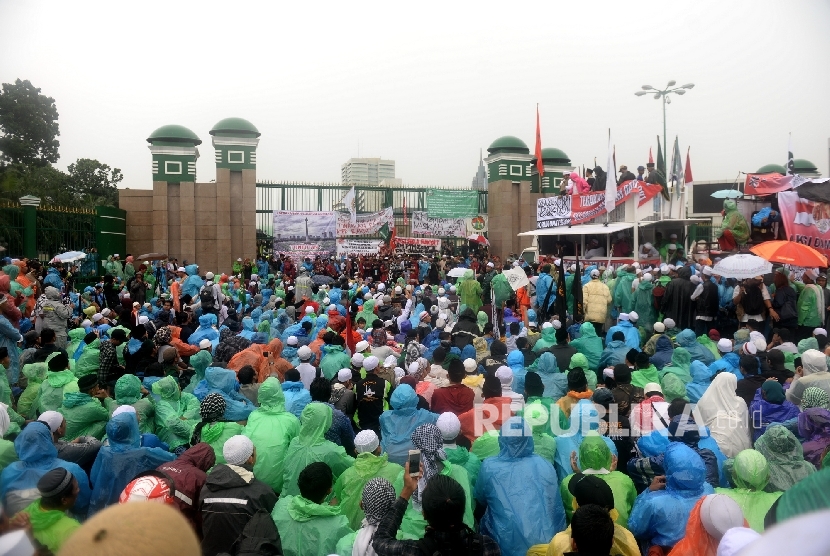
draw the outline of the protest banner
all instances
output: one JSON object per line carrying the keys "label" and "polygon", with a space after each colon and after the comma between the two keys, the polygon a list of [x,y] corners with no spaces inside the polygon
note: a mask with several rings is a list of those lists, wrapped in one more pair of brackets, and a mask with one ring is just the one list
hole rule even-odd
{"label": "protest banner", "polygon": [[383,243],[381,240],[347,239],[338,238],[336,242],[336,252],[338,257],[344,256],[361,255],[367,255],[378,254]]}
{"label": "protest banner", "polygon": [[472,190],[452,190],[430,189],[427,193],[426,198],[427,212],[430,217],[435,218],[461,218],[474,217],[479,214],[479,196],[478,191]]}
{"label": "protest banner", "polygon": [[417,234],[435,237],[466,237],[466,223],[464,218],[435,218],[428,216],[427,212],[417,211],[412,213],[412,233]]}
{"label": "protest banner", "polygon": [[395,254],[436,254],[440,252],[441,248],[441,240],[433,238],[419,238],[397,237],[395,240]]}
{"label": "protest banner", "polygon": [[390,207],[379,212],[366,214],[358,214],[354,222],[352,222],[350,213],[346,212],[337,212],[337,237],[341,237],[365,235],[373,235],[377,233],[384,224],[394,225],[393,216],[393,209]]}
{"label": "protest banner", "polygon": [[[537,229],[541,229],[580,224],[584,223],[606,214],[605,191],[580,195],[569,195],[541,198],[537,200]],[[619,206],[635,194],[638,196],[638,205],[641,206],[660,192],[661,186],[634,180],[624,182],[617,188],[615,205]]]}
{"label": "protest banner", "polygon": [[318,256],[330,257],[335,251],[336,227],[336,213],[329,211],[284,211],[274,210],[273,215],[274,241],[273,248],[275,253],[290,256],[297,264],[307,257],[313,259]]}
{"label": "protest banner", "polygon": [[825,255],[830,256],[830,204],[813,201],[800,197],[797,191],[786,191],[778,193],[778,204],[788,240],[803,244],[811,247]]}
{"label": "protest banner", "polygon": [[474,217],[465,218],[466,230],[466,235],[487,233],[488,229],[488,217],[485,215],[478,215]]}

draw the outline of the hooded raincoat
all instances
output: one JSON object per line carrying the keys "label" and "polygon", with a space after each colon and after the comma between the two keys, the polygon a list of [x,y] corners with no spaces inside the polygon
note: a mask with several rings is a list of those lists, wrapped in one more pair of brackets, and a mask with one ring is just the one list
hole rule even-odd
{"label": "hooded raincoat", "polygon": [[725,199],[723,204],[724,214],[720,232],[720,236],[727,230],[731,231],[736,243],[739,245],[745,244],[749,238],[750,233],[748,224],[745,218],[737,209],[736,201],[732,199]]}
{"label": "hooded raincoat", "polygon": [[693,330],[685,329],[678,334],[675,339],[676,343],[681,347],[685,348],[689,353],[692,361],[701,361],[708,366],[715,361],[715,356],[710,350],[699,343]]}
{"label": "hooded raincoat", "polygon": [[343,346],[335,345],[324,345],[321,349],[323,355],[319,365],[319,369],[327,379],[332,380],[342,368],[350,369],[350,357]]}
{"label": "hooded raincoat", "polygon": [[536,370],[540,377],[544,386],[544,397],[551,398],[554,403],[567,394],[568,390],[567,379],[567,375],[559,370],[556,358],[553,354],[548,352],[542,354],[536,363]]}
{"label": "hooded raincoat", "polygon": [[64,415],[66,422],[66,432],[63,439],[69,442],[81,436],[92,436],[99,440],[103,438],[110,413],[117,406],[111,398],[104,399],[108,407],[103,406],[100,401],[85,393],[77,392],[65,393],[59,412]]}
{"label": "hooded raincoat", "polygon": [[613,334],[618,331],[623,333],[625,337],[625,343],[631,350],[631,348],[639,350],[641,341],[638,328],[629,321],[620,320],[617,325],[611,327],[606,334],[606,344],[609,344],[612,340]]}
{"label": "hooded raincoat", "polygon": [[23,509],[39,497],[37,484],[41,477],[54,468],[61,467],[71,472],[79,484],[80,492],[70,512],[79,517],[85,516],[90,500],[90,489],[88,475],[76,464],[59,459],[49,428],[44,423],[31,423],[23,429],[13,442],[20,461],[9,464],[0,474],[0,499],[7,514],[12,515]]}
{"label": "hooded raincoat", "polygon": [[598,369],[613,368],[615,365],[625,363],[626,355],[631,348],[623,341],[617,340],[613,340],[607,344],[602,353],[599,362]]}
{"label": "hooded raincoat", "polygon": [[190,364],[194,369],[196,371],[189,384],[184,390],[186,392],[192,394],[197,385],[203,380],[205,379],[205,372],[208,366],[212,363],[213,359],[210,353],[206,350],[201,350],[190,357]]}
{"label": "hooded raincoat", "polygon": [[239,385],[234,371],[216,367],[209,367],[205,373],[205,381],[197,386],[194,391],[194,395],[201,401],[210,393],[219,393],[226,401],[225,420],[232,421],[245,421],[252,411],[256,409],[255,405],[238,391]]}
{"label": "hooded raincoat", "polygon": [[206,339],[210,340],[214,349],[217,347],[219,338],[219,333],[213,326],[216,322],[216,316],[211,314],[204,314],[199,317],[199,327],[189,336],[188,341],[189,345],[198,346],[202,339]]}
{"label": "hooded raincoat", "polygon": [[744,400],[735,394],[737,383],[736,377],[730,373],[722,373],[717,375],[696,406],[703,421],[701,424],[708,427],[721,450],[728,457],[735,457],[742,450],[751,448],[751,444],[748,419],[748,409]]}
{"label": "hooded raincoat", "polygon": [[655,545],[667,547],[674,545],[685,536],[686,525],[692,510],[700,497],[715,492],[705,480],[706,471],[702,458],[689,447],[679,442],[673,442],[666,448],[663,462],[666,474],[666,489],[654,491],[646,489],[636,499],[628,521],[628,528],[639,541],[647,546]]}
{"label": "hooded raincoat", "polygon": [[[601,419],[595,405],[589,400],[582,400],[572,408],[569,429],[556,437],[557,444],[555,468],[560,481],[573,472],[570,458],[572,452],[576,452],[579,458],[579,448],[586,434],[592,431],[598,431]],[[610,438],[602,436],[602,440],[608,447],[610,451],[614,456],[618,455],[616,446]]]}
{"label": "hooded raincoat", "polygon": [[33,420],[36,416],[39,403],[40,389],[42,383],[48,375],[48,366],[44,363],[31,363],[23,366],[22,373],[28,380],[26,388],[20,396],[17,403],[17,412],[24,418],[28,420]]}
{"label": "hooded raincoat", "polygon": [[659,383],[659,375],[657,370],[653,364],[644,369],[638,369],[632,372],[631,377],[631,384],[636,387],[640,388],[644,388],[646,384],[653,383]]}
{"label": "hooded raincoat", "polygon": [[273,509],[271,516],[279,532],[282,552],[286,556],[326,556],[335,552],[337,542],[343,537],[353,532],[349,526],[347,517],[342,515],[339,507],[326,504],[318,504],[306,499],[300,495],[281,497]]}
{"label": "hooded raincoat", "polygon": [[52,286],[47,286],[44,290],[46,300],[42,302],[41,307],[43,323],[43,328],[50,328],[54,330],[56,334],[56,338],[55,345],[60,348],[65,348],[67,344],[67,319],[70,318],[71,312],[69,306],[62,303],[60,291]]}
{"label": "hooded raincoat", "polygon": [[493,538],[500,546],[505,556],[524,556],[529,548],[535,544],[546,543],[557,533],[565,529],[565,518],[558,487],[559,483],[556,472],[548,462],[534,454],[534,444],[530,427],[522,418],[514,417],[504,423],[499,438],[500,455],[483,460],[476,486],[475,499],[487,508],[480,524],[480,532]]}
{"label": "hooded raincoat", "polygon": [[524,384],[527,371],[524,365],[524,354],[518,350],[513,350],[508,354],[507,361],[507,366],[512,369],[514,378],[511,387],[513,391],[523,395],[524,391]]}
{"label": "hooded raincoat", "polygon": [[[620,516],[614,522],[621,526],[627,528],[630,513],[637,495],[636,489],[632,480],[625,474],[616,470],[612,470],[612,455],[607,445],[596,432],[590,432],[585,438],[579,448],[580,469],[584,473],[597,476],[608,484],[614,496],[614,507]],[[569,524],[574,511],[573,497],[568,488],[572,475],[568,475],[560,484],[560,491],[567,520]]]}
{"label": "hooded raincoat", "polygon": [[534,345],[532,351],[537,354],[545,351],[556,344],[556,330],[552,325],[547,327],[543,327],[541,331],[541,336]]}
{"label": "hooded raincoat", "polygon": [[386,453],[378,456],[368,452],[358,454],[354,461],[354,465],[342,473],[335,483],[333,493],[340,506],[340,511],[347,519],[350,527],[355,530],[359,529],[365,516],[360,504],[364,486],[370,480],[377,477],[383,478],[393,483],[404,469],[399,465],[389,462]]}
{"label": "hooded raincoat", "polygon": [[159,399],[155,403],[155,424],[156,433],[161,441],[169,445],[172,450],[189,443],[195,427],[200,420],[200,404],[194,395],[181,392],[177,381],[171,377],[165,377],[153,384],[152,391]]}
{"label": "hooded raincoat", "polygon": [[174,455],[159,448],[141,447],[141,440],[136,417],[130,413],[121,413],[110,420],[106,427],[106,431],[109,444],[101,448],[91,469],[90,481],[93,486],[89,507],[90,516],[110,505],[117,502],[122,491],[135,476],[142,472],[155,469],[160,465],[175,459]]}
{"label": "hooded raincoat", "polygon": [[[585,322],[580,327],[580,337],[572,341],[569,345],[587,358],[589,368],[584,370],[596,371],[598,367],[603,348],[602,341],[597,335],[594,326],[589,322]],[[637,346],[639,348],[639,337],[638,335]],[[635,332],[637,330],[632,328]]]}
{"label": "hooded raincoat", "polygon": [[816,471],[815,466],[804,459],[802,445],[790,430],[781,425],[775,424],[768,427],[764,433],[755,443],[755,450],[765,457],[769,466],[769,481],[764,490],[768,492],[781,492],[787,490]]}
{"label": "hooded raincoat", "polygon": [[743,450],[732,462],[731,477],[735,489],[721,488],[715,489],[717,493],[726,495],[733,499],[740,507],[750,527],[761,534],[764,530],[764,519],[770,508],[781,495],[781,492],[763,492],[768,483],[770,470],[765,457],[754,449]]}
{"label": "hooded raincoat", "polygon": [[420,425],[429,423],[435,424],[439,416],[427,410],[417,408],[418,396],[411,386],[403,383],[395,389],[390,399],[392,410],[384,411],[380,416],[381,440],[382,451],[388,454],[389,461],[402,465],[406,462],[409,450],[413,448],[411,437],[412,432]]}
{"label": "hooded raincoat", "polygon": [[291,441],[300,434],[300,423],[296,416],[285,410],[285,397],[278,379],[270,377],[261,384],[258,393],[259,408],[250,414],[243,434],[250,438],[257,450],[257,458],[253,470],[256,477],[273,488],[275,492],[282,492],[286,451]]}
{"label": "hooded raincoat", "polygon": [[658,370],[671,363],[674,350],[672,343],[668,336],[663,335],[659,335],[656,342],[654,354],[651,356],[650,361]]}
{"label": "hooded raincoat", "polygon": [[713,376],[710,372],[708,367],[699,361],[692,361],[690,368],[690,372],[693,380],[686,385],[686,396],[691,403],[697,403],[711,383]]}
{"label": "hooded raincoat", "polygon": [[141,380],[134,375],[126,374],[117,380],[114,389],[116,406],[129,405],[135,409],[138,417],[140,434],[155,433],[156,429],[155,420],[155,409],[151,399],[143,398],[141,392],[142,387]]}
{"label": "hooded raincoat", "polygon": [[310,403],[303,409],[300,421],[300,431],[298,436],[292,439],[285,453],[285,464],[282,495],[299,495],[298,478],[303,469],[311,463],[321,461],[327,464],[331,469],[335,479],[353,464],[354,458],[347,455],[343,447],[324,439],[325,434],[331,426],[332,420],[332,408],[326,404],[320,403]]}
{"label": "hooded raincoat", "polygon": [[59,510],[47,510],[41,507],[41,500],[37,500],[21,511],[29,516],[31,527],[32,535],[37,542],[47,548],[54,554],[58,552],[64,541],[70,537],[81,525],[77,520],[69,517],[63,512]]}
{"label": "hooded raincoat", "polygon": [[637,322],[637,326],[650,333],[653,329],[653,325],[657,321],[658,313],[655,307],[652,291],[654,287],[654,283],[640,280],[639,285],[633,295],[633,310],[637,312],[639,318]]}
{"label": "hooded raincoat", "polygon": [[685,384],[689,383],[693,380],[690,373],[691,359],[691,353],[682,347],[677,347],[673,353],[671,363],[662,368],[659,373],[661,380],[661,385],[664,377],[668,374],[673,374]]}
{"label": "hooded raincoat", "polygon": [[805,459],[813,464],[819,469],[821,465],[821,458],[824,451],[830,444],[830,411],[822,408],[814,407],[805,410],[798,416],[798,431],[800,436],[804,438],[803,445]]}
{"label": "hooded raincoat", "polygon": [[780,384],[775,384],[772,388],[777,389],[780,394],[781,403],[774,403],[764,399],[762,392],[764,388],[758,388],[752,401],[749,407],[749,411],[752,421],[753,437],[753,441],[757,441],[769,426],[775,423],[782,423],[794,419],[798,419],[800,412],[799,408],[785,399],[784,398],[785,394]]}
{"label": "hooded raincoat", "polygon": [[475,278],[475,274],[471,269],[464,272],[463,280],[457,290],[460,299],[460,303],[464,305],[476,314],[482,305],[482,289],[480,284]]}

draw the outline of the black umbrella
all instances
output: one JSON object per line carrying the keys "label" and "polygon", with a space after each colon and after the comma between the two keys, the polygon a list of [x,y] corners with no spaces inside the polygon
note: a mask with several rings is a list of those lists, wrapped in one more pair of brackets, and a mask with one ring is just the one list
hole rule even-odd
{"label": "black umbrella", "polygon": [[334,282],[334,278],[326,275],[319,274],[315,274],[312,278],[312,282],[317,285],[328,285]]}
{"label": "black umbrella", "polygon": [[801,197],[815,202],[830,203],[830,180],[825,178],[820,181],[816,180],[807,182],[801,185],[794,190]]}

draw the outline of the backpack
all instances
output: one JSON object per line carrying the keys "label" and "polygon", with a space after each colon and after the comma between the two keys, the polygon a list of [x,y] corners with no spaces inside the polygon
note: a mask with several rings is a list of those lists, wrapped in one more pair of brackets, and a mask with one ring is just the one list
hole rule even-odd
{"label": "backpack", "polygon": [[213,287],[205,287],[200,291],[199,296],[200,302],[202,309],[212,309],[214,306]]}
{"label": "backpack", "polygon": [[655,284],[652,290],[653,301],[655,309],[659,312],[661,308],[662,299],[666,292],[666,288],[664,285],[657,283],[659,284]]}
{"label": "backpack", "polygon": [[750,286],[746,288],[741,301],[742,306],[745,314],[750,315],[764,314],[765,306],[762,292],[758,286]]}
{"label": "backpack", "polygon": [[461,533],[461,537],[458,544],[464,546],[463,553],[457,550],[458,546],[454,547],[445,543],[439,544],[433,536],[427,535],[417,541],[419,550],[422,556],[480,556],[484,554],[484,544],[482,536],[466,528]]}

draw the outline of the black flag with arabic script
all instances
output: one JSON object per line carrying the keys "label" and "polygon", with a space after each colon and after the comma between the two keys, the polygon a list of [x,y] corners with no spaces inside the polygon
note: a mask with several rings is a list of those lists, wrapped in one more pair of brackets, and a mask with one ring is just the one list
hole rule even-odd
{"label": "black flag with arabic script", "polygon": [[576,258],[575,269],[572,284],[573,306],[572,316],[575,322],[581,321],[584,314],[583,301],[582,281],[581,276],[579,259],[577,254]]}
{"label": "black flag with arabic script", "polygon": [[558,272],[556,290],[556,298],[554,304],[554,309],[560,320],[564,322],[566,318],[567,308],[566,283],[565,280],[565,264],[564,260],[560,258],[560,263],[558,266]]}

